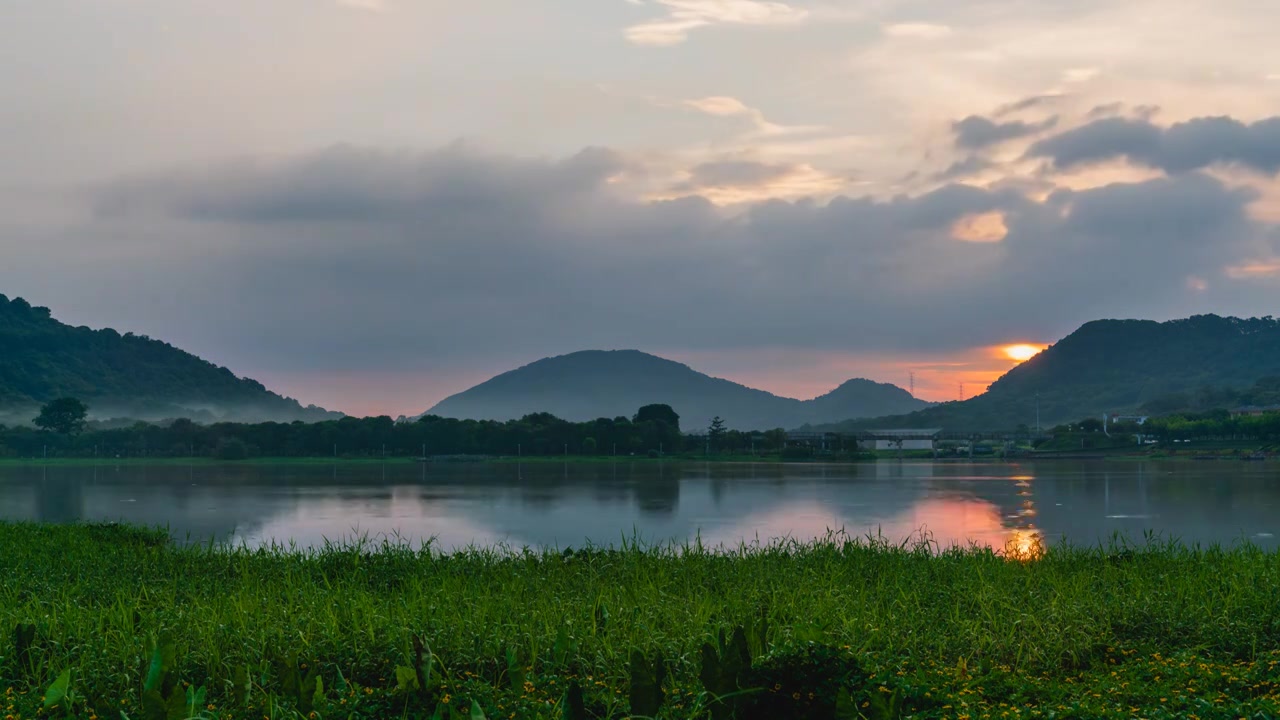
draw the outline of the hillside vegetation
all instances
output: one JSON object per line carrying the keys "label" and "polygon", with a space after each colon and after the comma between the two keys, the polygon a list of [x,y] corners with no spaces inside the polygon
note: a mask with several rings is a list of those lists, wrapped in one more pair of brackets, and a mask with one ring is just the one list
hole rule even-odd
{"label": "hillside vegetation", "polygon": [[[874,427],[939,428],[962,430],[1012,430],[1021,425],[1035,427],[1037,396],[1042,428],[1110,412],[1158,413],[1250,402],[1254,397],[1246,390],[1263,378],[1280,375],[1280,322],[1270,317],[1245,319],[1205,315],[1166,322],[1135,320],[1102,320],[1090,322],[1030,360],[1010,370],[981,395],[963,402],[950,402],[909,414],[826,425],[823,429],[850,430]],[[1270,397],[1260,390],[1258,400]]]}
{"label": "hillside vegetation", "polygon": [[260,384],[158,340],[106,328],[100,330],[66,325],[53,318],[48,308],[33,306],[21,298],[10,299],[0,294],[0,418],[27,423],[40,404],[65,395],[88,401],[96,417],[125,416],[141,418],[188,417],[199,419],[322,420],[341,416],[316,407],[302,407],[297,401],[272,393]]}

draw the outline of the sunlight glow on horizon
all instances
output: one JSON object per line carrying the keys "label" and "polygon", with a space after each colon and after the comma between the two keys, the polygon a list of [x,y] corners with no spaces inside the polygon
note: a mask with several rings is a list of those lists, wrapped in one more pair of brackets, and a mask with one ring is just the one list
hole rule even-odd
{"label": "sunlight glow on horizon", "polygon": [[1004,356],[1012,360],[1019,362],[1024,362],[1034,357],[1044,350],[1046,346],[1027,344],[1014,344],[1005,346],[1000,349]]}

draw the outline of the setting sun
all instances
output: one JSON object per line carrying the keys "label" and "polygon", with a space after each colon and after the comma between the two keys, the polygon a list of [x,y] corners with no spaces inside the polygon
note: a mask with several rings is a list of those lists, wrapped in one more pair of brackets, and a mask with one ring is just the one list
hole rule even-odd
{"label": "setting sun", "polygon": [[1025,344],[1016,344],[1003,347],[1002,349],[1005,356],[1020,363],[1030,359],[1042,351],[1044,348],[1040,346]]}

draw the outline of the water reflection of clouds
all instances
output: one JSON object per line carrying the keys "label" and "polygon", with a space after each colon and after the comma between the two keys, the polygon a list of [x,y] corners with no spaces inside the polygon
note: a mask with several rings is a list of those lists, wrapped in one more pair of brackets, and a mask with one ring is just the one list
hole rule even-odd
{"label": "water reflection of clouds", "polygon": [[7,488],[0,485],[0,518],[17,521],[27,521],[38,520],[35,492],[21,487]]}
{"label": "water reflection of clouds", "polygon": [[199,466],[195,467],[125,466],[96,469],[49,466],[0,468],[0,519],[60,522],[114,520],[170,527],[176,537],[198,540],[233,537],[253,543],[276,539],[309,546],[359,533],[401,535],[413,540],[436,537],[442,548],[505,542],[512,546],[581,547],[585,541],[611,545],[636,536],[647,542],[683,541],[699,534],[710,544],[788,537],[805,541],[842,527],[852,536],[878,532],[897,542],[926,531],[941,545],[976,543],[1016,549],[1031,547],[1042,537],[1092,544],[1119,530],[1140,541],[1147,528],[1191,542],[1235,542],[1246,536],[1273,547],[1280,501],[1280,466],[1257,464],[1219,466],[1098,463],[881,463],[851,466],[617,463],[613,465],[311,467]]}
{"label": "water reflection of clouds", "polygon": [[990,502],[976,498],[925,498],[898,514],[870,519],[833,513],[828,506],[814,502],[797,502],[742,518],[737,522],[703,535],[705,544],[733,546],[740,542],[768,542],[775,539],[791,539],[803,541],[825,537],[834,531],[841,531],[855,539],[880,538],[894,544],[909,543],[926,539],[942,548],[979,544],[1001,549],[1010,544],[1026,544],[1033,531],[1006,524],[997,506]]}
{"label": "water reflection of clouds", "polygon": [[519,543],[467,518],[450,515],[448,502],[423,500],[413,488],[395,488],[391,497],[376,498],[340,499],[332,497],[314,497],[303,503],[299,503],[253,527],[237,529],[231,541],[256,546],[275,543],[287,544],[291,542],[303,547],[319,547],[327,542],[342,542],[364,537],[377,541],[384,539],[420,546],[424,541],[433,540],[436,547],[447,550],[471,546],[491,546],[507,542],[519,548]]}

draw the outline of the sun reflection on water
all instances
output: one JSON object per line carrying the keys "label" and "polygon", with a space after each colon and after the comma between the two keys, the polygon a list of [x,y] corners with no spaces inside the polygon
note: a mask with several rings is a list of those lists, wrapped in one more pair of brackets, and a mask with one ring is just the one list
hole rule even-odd
{"label": "sun reflection on water", "polygon": [[1020,561],[1031,561],[1043,557],[1045,549],[1043,533],[1035,527],[1034,520],[1037,514],[1032,491],[1033,476],[1019,475],[1010,478],[1018,489],[1017,496],[1021,499],[1019,511],[1014,519],[1015,526],[1009,530],[1009,536],[1000,552],[1009,560]]}

